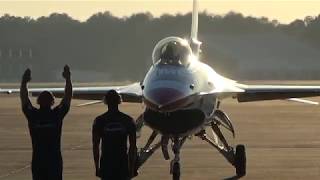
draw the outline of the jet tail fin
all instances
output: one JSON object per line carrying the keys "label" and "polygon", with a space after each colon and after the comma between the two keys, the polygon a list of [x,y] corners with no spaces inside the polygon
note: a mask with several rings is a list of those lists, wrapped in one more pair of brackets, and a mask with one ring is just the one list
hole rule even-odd
{"label": "jet tail fin", "polygon": [[191,34],[191,39],[197,39],[198,37],[197,38],[198,34],[198,0],[193,0],[193,4],[192,19]]}
{"label": "jet tail fin", "polygon": [[201,42],[199,41],[198,40],[198,16],[199,12],[198,7],[198,0],[193,0],[193,4],[192,19],[191,32],[190,41],[190,45],[193,51],[194,55],[198,56],[200,51]]}

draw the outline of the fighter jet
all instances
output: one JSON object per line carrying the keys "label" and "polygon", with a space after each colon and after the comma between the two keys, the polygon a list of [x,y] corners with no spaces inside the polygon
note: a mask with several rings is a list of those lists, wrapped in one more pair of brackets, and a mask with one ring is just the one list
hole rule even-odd
{"label": "fighter jet", "polygon": [[[202,62],[199,55],[201,50],[201,43],[198,39],[198,0],[193,0],[193,6],[191,32],[190,38],[186,39],[179,37],[168,37],[161,40],[156,44],[152,54],[152,59],[153,63],[142,82],[138,82],[125,86],[103,87],[84,87],[74,88],[74,94],[73,98],[80,99],[92,100],[92,102],[82,104],[82,106],[99,103],[108,90],[115,89],[122,95],[123,101],[127,102],[140,103],[146,104],[143,112],[137,120],[138,132],[146,125],[150,127],[153,131],[145,145],[138,153],[138,157],[137,168],[141,167],[157,149],[161,149],[165,159],[169,161],[168,145],[171,141],[174,155],[171,161],[170,170],[173,180],[180,180],[180,150],[189,137],[195,136],[205,141],[220,152],[223,157],[234,167],[238,177],[246,175],[246,157],[245,146],[240,144],[235,147],[231,146],[226,139],[221,129],[225,128],[235,136],[235,131],[231,121],[226,113],[219,108],[224,99],[229,98],[233,98],[238,100],[238,102],[246,102],[268,100],[290,100],[313,104],[316,103],[297,98],[316,96],[320,96],[320,86],[284,86],[262,85],[245,85],[224,77],[215,72],[213,68]],[[48,90],[54,93],[58,97],[64,93],[64,88],[48,88],[32,89],[28,89],[33,95],[37,95],[44,90]],[[19,89],[0,89],[0,93],[18,93]],[[158,142],[154,142],[158,134],[161,138]],[[207,131],[213,134],[207,134]]]}

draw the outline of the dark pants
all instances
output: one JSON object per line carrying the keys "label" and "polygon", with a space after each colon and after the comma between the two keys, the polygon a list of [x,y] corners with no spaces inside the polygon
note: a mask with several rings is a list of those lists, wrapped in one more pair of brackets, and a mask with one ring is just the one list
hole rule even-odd
{"label": "dark pants", "polygon": [[64,179],[62,177],[63,166],[62,157],[60,156],[55,158],[51,156],[52,157],[48,156],[50,157],[40,159],[38,158],[33,158],[32,163],[32,174],[33,180],[60,180]]}
{"label": "dark pants", "polygon": [[115,156],[111,158],[105,159],[107,158],[101,158],[100,167],[101,172],[102,180],[130,180],[129,176],[128,163],[128,159],[127,155],[123,155],[119,156]]}

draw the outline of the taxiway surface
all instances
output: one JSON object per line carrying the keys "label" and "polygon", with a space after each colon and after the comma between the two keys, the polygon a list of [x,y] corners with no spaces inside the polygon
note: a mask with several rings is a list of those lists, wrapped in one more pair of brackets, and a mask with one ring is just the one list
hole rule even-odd
{"label": "taxiway surface", "polygon": [[[228,113],[234,124],[236,131],[236,139],[230,141],[234,144],[245,144],[247,149],[247,176],[241,179],[255,180],[259,179],[320,179],[320,106],[308,105],[285,101],[277,101],[246,103],[239,104],[236,100],[229,100],[223,103],[221,108]],[[0,179],[15,180],[24,180],[31,179],[30,163],[31,157],[31,143],[26,121],[21,111],[18,97],[13,95],[0,95]],[[91,127],[94,118],[106,110],[104,105],[95,105],[84,107],[75,107],[76,104],[86,102],[74,100],[71,110],[64,122],[62,144],[63,144],[64,180],[95,180],[91,144]],[[233,167],[225,161],[219,153],[199,138],[195,137],[187,141],[181,152],[182,174],[181,180],[203,180],[226,179],[234,176],[235,172]],[[165,161],[159,151],[146,163],[140,171],[140,175],[135,180],[158,180],[171,179],[169,172],[169,161]],[[140,105],[126,103],[121,106],[121,110],[136,118],[144,108]],[[142,136],[138,141],[140,148],[150,134],[150,129],[146,127],[142,132]],[[312,98],[315,100],[320,102],[320,98]]]}

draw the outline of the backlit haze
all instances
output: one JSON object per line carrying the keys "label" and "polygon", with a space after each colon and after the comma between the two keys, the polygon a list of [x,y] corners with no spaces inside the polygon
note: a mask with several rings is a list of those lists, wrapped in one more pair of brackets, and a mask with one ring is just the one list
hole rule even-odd
{"label": "backlit haze", "polygon": [[[164,13],[174,14],[179,13],[184,14],[191,11],[192,4],[190,0],[175,0],[171,1],[167,0],[117,0],[79,1],[66,1],[62,0],[58,1],[53,1],[44,0],[40,1],[0,1],[0,16],[6,13],[17,16],[29,16],[35,18],[42,16],[47,16],[53,12],[66,13],[72,17],[81,21],[84,21],[92,15],[98,12],[110,11],[113,15],[121,17],[125,16],[129,16],[134,13],[143,12],[150,12],[155,16],[159,16]],[[215,14],[223,15],[231,11],[239,12],[247,16],[259,17],[263,16],[267,17],[271,20],[275,19],[282,23],[289,23],[296,19],[303,19],[307,16],[317,16],[320,11],[320,0],[305,1],[297,0],[272,0],[266,1],[258,0],[254,1],[242,0],[200,0],[200,10]]]}

